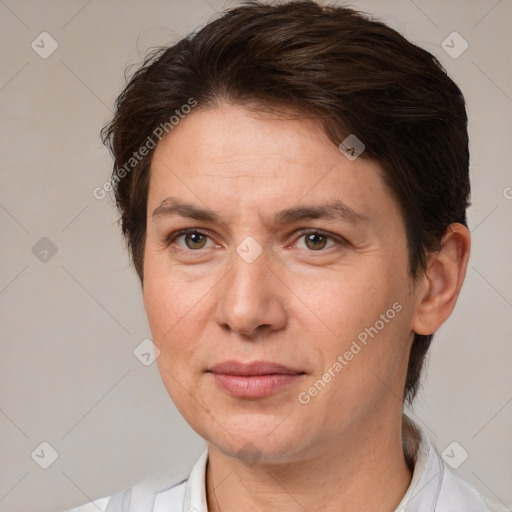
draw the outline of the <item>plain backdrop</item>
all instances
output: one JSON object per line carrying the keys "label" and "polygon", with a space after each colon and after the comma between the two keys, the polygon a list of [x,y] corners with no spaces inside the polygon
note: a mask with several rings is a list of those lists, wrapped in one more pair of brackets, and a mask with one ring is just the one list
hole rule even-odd
{"label": "plain backdrop", "polygon": [[[163,386],[155,364],[146,366],[133,354],[144,339],[151,338],[141,300],[140,286],[122,243],[115,210],[110,199],[96,200],[92,191],[110,178],[111,160],[99,137],[99,130],[111,115],[115,99],[123,87],[125,67],[140,63],[150,47],[172,43],[236,3],[211,0],[88,0],[0,0],[0,119],[1,141],[0,223],[1,233],[0,298],[1,353],[0,358],[0,511],[59,511],[109,494],[152,475],[185,476],[205,446],[174,408]],[[452,444],[458,459],[467,458],[455,471],[494,499],[512,506],[512,271],[512,176],[510,162],[512,107],[512,0],[387,0],[356,0],[350,5],[381,18],[408,38],[437,56],[465,94],[470,120],[472,199],[469,217],[473,246],[465,284],[454,313],[436,334],[428,362],[428,373],[411,415],[426,428],[440,452]]]}

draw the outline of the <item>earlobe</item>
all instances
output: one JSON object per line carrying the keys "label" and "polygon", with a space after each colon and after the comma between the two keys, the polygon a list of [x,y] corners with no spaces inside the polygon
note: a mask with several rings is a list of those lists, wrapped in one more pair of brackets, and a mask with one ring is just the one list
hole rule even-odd
{"label": "earlobe", "polygon": [[427,267],[423,281],[422,286],[418,288],[418,300],[415,312],[413,316],[411,328],[416,334],[427,335],[432,334],[443,324],[453,311],[465,277],[470,251],[470,233],[466,227],[458,223],[453,223],[448,227],[442,240],[440,249],[429,256]]}

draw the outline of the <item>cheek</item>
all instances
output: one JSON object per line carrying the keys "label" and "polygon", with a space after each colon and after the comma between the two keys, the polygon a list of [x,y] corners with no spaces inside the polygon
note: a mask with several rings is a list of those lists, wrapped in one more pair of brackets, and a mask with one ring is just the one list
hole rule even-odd
{"label": "cheek", "polygon": [[162,257],[153,256],[146,261],[143,295],[144,306],[152,332],[159,337],[171,334],[182,329],[188,318],[194,313],[194,309],[199,303],[204,292],[202,292],[203,284],[201,280],[186,283],[180,273],[168,267]]}
{"label": "cheek", "polygon": [[397,298],[390,287],[390,283],[381,277],[386,274],[380,269],[363,268],[359,269],[347,268],[317,280],[304,283],[302,296],[310,309],[324,324],[328,326],[334,335],[343,338],[356,335],[360,331],[377,320],[380,314],[385,312]]}
{"label": "cheek", "polygon": [[170,397],[180,412],[186,417],[195,416],[201,412],[195,410],[195,402],[189,398],[193,396],[202,403],[197,380],[202,367],[201,360],[200,334],[201,322],[195,317],[200,311],[199,301],[202,294],[193,293],[198,287],[189,285],[186,290],[180,280],[173,277],[172,282],[170,278],[161,274],[148,272],[145,281],[143,293],[144,305],[153,341],[160,351],[159,356],[156,361],[161,378]]}
{"label": "cheek", "polygon": [[199,332],[201,324],[196,317],[200,310],[201,293],[196,293],[199,285],[189,285],[185,289],[179,279],[164,276],[148,273],[144,286],[143,295],[144,305],[154,344],[159,348],[160,354],[157,360],[160,372],[169,392],[177,385],[173,380],[172,376],[177,377],[180,382],[188,379],[189,369],[193,367],[193,362],[200,353],[198,344],[201,337]]}
{"label": "cheek", "polygon": [[354,384],[353,392],[362,391],[367,383],[361,383],[372,377],[372,373],[387,379],[402,365],[409,338],[410,310],[407,297],[406,275],[393,270],[391,263],[385,264],[382,260],[379,266],[348,270],[342,275],[338,273],[333,279],[325,282],[321,290],[310,288],[305,295],[308,299],[308,304],[322,322],[329,327],[330,333],[327,337],[316,339],[321,344],[327,369],[333,365],[341,355],[344,378]]}

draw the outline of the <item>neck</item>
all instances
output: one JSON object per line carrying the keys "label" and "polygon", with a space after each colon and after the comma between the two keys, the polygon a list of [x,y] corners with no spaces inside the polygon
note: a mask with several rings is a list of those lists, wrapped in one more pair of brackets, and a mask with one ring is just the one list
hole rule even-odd
{"label": "neck", "polygon": [[332,442],[327,449],[317,451],[315,455],[305,457],[298,463],[257,463],[251,466],[226,455],[208,442],[209,454],[206,479],[208,512],[231,512],[243,510],[249,512],[265,511],[294,512],[368,512],[378,510],[384,512],[393,512],[408,488],[412,475],[405,458],[402,443],[402,417],[394,421],[374,422],[371,427],[364,430],[360,427],[340,437],[333,449]]}

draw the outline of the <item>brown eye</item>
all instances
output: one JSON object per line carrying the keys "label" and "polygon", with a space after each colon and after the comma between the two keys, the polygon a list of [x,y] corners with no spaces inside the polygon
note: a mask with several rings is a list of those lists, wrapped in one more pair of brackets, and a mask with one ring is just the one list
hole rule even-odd
{"label": "brown eye", "polygon": [[327,241],[327,237],[321,234],[317,233],[311,233],[303,236],[305,236],[306,245],[309,249],[316,250],[325,248]]}
{"label": "brown eye", "polygon": [[300,236],[298,240],[299,248],[312,252],[327,252],[323,249],[329,249],[336,245],[341,247],[346,245],[346,240],[339,236],[328,233],[317,229],[313,230],[309,229],[310,230],[302,230],[299,232]]}
{"label": "brown eye", "polygon": [[166,244],[169,248],[172,244],[175,244],[183,250],[199,250],[205,248],[206,245],[210,237],[207,233],[199,231],[195,229],[185,229],[171,234],[167,237]]}
{"label": "brown eye", "polygon": [[206,245],[207,236],[202,234],[198,232],[190,232],[190,233],[183,234],[186,246],[190,249],[201,249]]}

